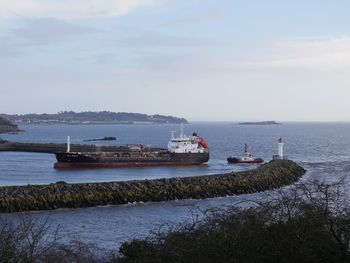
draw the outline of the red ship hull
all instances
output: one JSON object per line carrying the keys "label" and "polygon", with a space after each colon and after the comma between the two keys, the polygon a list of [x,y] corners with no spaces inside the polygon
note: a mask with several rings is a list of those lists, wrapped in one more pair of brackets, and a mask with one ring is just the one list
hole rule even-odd
{"label": "red ship hull", "polygon": [[139,167],[166,166],[181,166],[198,165],[205,163],[209,160],[209,153],[180,153],[158,152],[144,152],[140,151],[138,152],[117,152],[83,153],[61,152],[56,153],[57,162],[54,164],[54,168],[60,169],[77,168],[116,168]]}

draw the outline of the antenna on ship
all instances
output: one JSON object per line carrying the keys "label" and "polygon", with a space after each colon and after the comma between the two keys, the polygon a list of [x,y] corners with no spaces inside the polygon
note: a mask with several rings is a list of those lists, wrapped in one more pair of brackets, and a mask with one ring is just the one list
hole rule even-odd
{"label": "antenna on ship", "polygon": [[183,138],[183,132],[184,126],[183,128],[183,123],[181,123],[180,128],[180,137]]}
{"label": "antenna on ship", "polygon": [[175,131],[171,131],[171,139],[174,139],[175,137]]}
{"label": "antenna on ship", "polygon": [[70,150],[70,136],[67,136],[67,151],[69,154]]}

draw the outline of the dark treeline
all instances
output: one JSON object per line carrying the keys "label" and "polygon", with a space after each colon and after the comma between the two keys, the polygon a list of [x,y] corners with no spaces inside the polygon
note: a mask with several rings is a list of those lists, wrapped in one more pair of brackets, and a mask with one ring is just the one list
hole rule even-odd
{"label": "dark treeline", "polygon": [[9,126],[17,126],[15,125],[8,120],[0,116],[0,125]]}
{"label": "dark treeline", "polygon": [[30,217],[23,217],[18,224],[13,224],[3,221],[0,227],[0,253],[1,262],[107,262],[115,263],[198,262],[204,263],[208,262],[287,262],[350,262],[350,217],[348,201],[344,195],[345,191],[343,182],[331,185],[316,183],[309,185],[298,184],[289,189],[274,191],[261,203],[250,201],[244,206],[235,206],[230,209],[222,211],[206,211],[203,219],[155,233],[145,240],[135,240],[122,244],[119,253],[103,254],[94,246],[75,241],[65,245],[59,243],[59,231],[53,231],[47,239],[48,222],[33,222]]}
{"label": "dark treeline", "polygon": [[18,128],[17,125],[13,124],[12,122],[5,118],[0,116],[0,133],[17,132],[20,130]]}
{"label": "dark treeline", "polygon": [[106,111],[94,112],[90,111],[84,112],[62,111],[55,114],[31,114],[15,115],[3,114],[3,116],[14,122],[21,123],[60,123],[91,122],[112,123],[116,123],[141,122],[164,123],[187,123],[186,119],[177,117],[160,115],[158,114],[154,115],[150,115],[139,113],[115,112]]}

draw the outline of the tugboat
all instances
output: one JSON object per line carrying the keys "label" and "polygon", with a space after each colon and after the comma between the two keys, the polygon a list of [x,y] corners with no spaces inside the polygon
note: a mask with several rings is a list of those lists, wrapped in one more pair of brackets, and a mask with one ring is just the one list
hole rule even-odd
{"label": "tugboat", "polygon": [[173,131],[167,149],[159,149],[155,150],[146,148],[141,145],[131,147],[129,146],[124,147],[123,150],[112,152],[70,152],[70,139],[68,136],[67,145],[67,152],[55,152],[57,161],[53,167],[60,169],[65,168],[95,168],[99,167],[104,168],[135,167],[160,166],[171,166],[194,165],[199,165],[208,162],[209,158],[209,148],[204,139],[200,137],[194,132],[191,137],[183,135],[182,128],[180,136],[176,137]]}
{"label": "tugboat", "polygon": [[234,157],[231,156],[227,158],[228,163],[233,164],[256,164],[263,163],[264,161],[263,159],[254,157],[253,155],[248,152],[248,146],[249,145],[245,144],[244,151],[242,158],[238,158]]}

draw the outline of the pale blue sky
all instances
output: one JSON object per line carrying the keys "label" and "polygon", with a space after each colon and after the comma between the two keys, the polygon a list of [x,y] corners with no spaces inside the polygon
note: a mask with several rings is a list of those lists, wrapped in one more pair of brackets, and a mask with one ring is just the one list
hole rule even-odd
{"label": "pale blue sky", "polygon": [[102,110],[167,114],[185,117],[191,120],[223,121],[246,120],[314,121],[350,121],[350,1],[297,0],[289,1],[179,0],[7,0],[0,0],[0,113],[56,112],[63,110]]}

